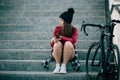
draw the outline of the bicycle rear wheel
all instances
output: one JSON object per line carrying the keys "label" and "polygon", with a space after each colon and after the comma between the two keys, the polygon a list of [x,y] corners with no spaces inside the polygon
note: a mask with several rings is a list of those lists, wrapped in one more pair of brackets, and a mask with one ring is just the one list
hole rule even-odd
{"label": "bicycle rear wheel", "polygon": [[100,53],[101,49],[100,51],[100,46],[99,42],[95,42],[94,44],[93,42],[89,48],[86,58],[86,72],[87,78],[89,78],[91,80],[95,80],[96,79],[98,74],[100,71],[100,63],[101,57],[100,59],[101,51]]}
{"label": "bicycle rear wheel", "polygon": [[[109,80],[119,80],[120,70],[119,68],[120,67],[120,57],[119,57],[119,50],[118,47],[115,45],[112,46],[112,50],[110,50],[110,53],[107,53],[109,55],[108,58],[107,57],[108,61],[107,61],[107,72],[108,72],[108,77],[109,77]],[[108,52],[109,52],[109,51]],[[110,54],[110,55],[109,54]]]}

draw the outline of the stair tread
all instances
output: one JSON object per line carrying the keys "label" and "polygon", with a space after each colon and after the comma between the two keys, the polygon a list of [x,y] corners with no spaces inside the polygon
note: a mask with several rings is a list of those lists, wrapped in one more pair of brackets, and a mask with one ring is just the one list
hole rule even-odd
{"label": "stair tread", "polygon": [[[0,74],[38,74],[49,75],[47,74],[52,75],[53,75],[53,73],[48,71],[47,72],[41,71],[0,71]],[[85,75],[87,73],[83,72],[79,73],[81,72],[70,72],[67,74],[71,75],[75,74],[73,75]]]}
{"label": "stair tread", "polygon": [[[20,74],[24,75],[24,74],[29,75],[33,74],[31,75],[41,75],[52,76],[50,75],[55,76],[57,76],[52,73],[53,72],[47,71],[0,71],[0,74]],[[58,74],[56,75],[63,76],[76,76],[74,75],[78,76],[82,75],[86,75],[86,72],[70,72],[64,75]],[[94,73],[91,73],[91,75],[96,75],[95,71]]]}
{"label": "stair tread", "polygon": [[[1,61],[8,62],[44,62],[46,60],[33,60],[29,59],[31,60],[0,60],[1,63]],[[80,63],[85,63],[87,61],[85,60],[79,60]]]}

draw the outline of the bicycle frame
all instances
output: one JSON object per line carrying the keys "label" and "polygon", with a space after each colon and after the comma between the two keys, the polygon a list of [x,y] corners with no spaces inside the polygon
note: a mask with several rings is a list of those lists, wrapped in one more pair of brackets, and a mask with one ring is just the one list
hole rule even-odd
{"label": "bicycle frame", "polygon": [[[101,46],[101,54],[102,56],[101,56],[101,60],[103,61],[101,62],[101,73],[106,74],[107,71],[107,67],[106,66],[107,66],[107,62],[110,54],[110,52],[112,50],[112,45],[113,45],[113,37],[115,36],[113,35],[114,27],[115,27],[115,24],[114,23],[112,23],[111,22],[108,24],[102,27],[102,29],[101,29],[100,46]],[[108,37],[108,43],[107,43],[107,53],[105,52],[105,44],[104,44],[105,43],[104,40],[105,40],[105,36],[107,36]],[[105,28],[108,28],[108,32],[106,33]],[[108,33],[108,34],[107,33]]]}
{"label": "bicycle frame", "polygon": [[105,28],[103,27],[102,26],[100,39],[101,52],[102,57],[101,58],[101,62],[102,60],[101,65],[101,71],[102,73],[106,72],[107,68],[106,70],[106,64],[105,66],[106,62],[105,57],[106,57],[105,52],[105,48],[104,43],[105,33],[104,35],[105,31]]}

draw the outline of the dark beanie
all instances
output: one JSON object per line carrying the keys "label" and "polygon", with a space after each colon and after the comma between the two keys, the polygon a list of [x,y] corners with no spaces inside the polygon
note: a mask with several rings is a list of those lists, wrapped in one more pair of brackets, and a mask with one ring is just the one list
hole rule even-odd
{"label": "dark beanie", "polygon": [[60,18],[61,18],[66,22],[70,24],[71,24],[73,18],[74,10],[73,8],[68,8],[68,10],[62,13],[59,17]]}

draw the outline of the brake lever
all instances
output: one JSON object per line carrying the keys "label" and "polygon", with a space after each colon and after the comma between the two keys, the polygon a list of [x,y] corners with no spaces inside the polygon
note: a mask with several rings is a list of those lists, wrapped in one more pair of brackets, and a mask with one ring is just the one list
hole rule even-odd
{"label": "brake lever", "polygon": [[82,23],[81,32],[83,28],[83,30],[85,35],[88,36],[87,32],[86,31],[86,25],[84,24],[85,22],[84,20]]}

